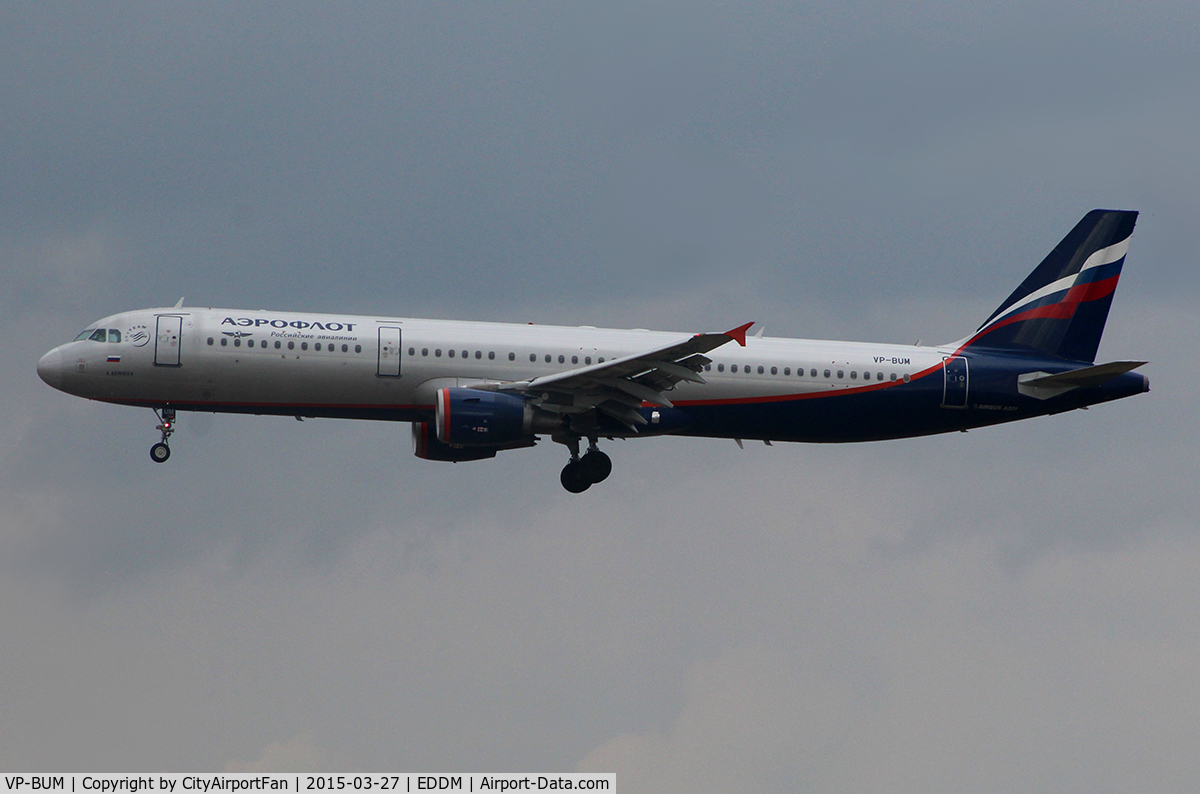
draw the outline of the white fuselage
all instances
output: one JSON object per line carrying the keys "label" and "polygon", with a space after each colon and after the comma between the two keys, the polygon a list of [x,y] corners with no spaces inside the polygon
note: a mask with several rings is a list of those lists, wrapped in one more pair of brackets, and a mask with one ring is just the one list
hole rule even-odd
{"label": "white fuselage", "polygon": [[[82,339],[54,348],[38,365],[44,379],[63,391],[97,400],[157,406],[174,404],[197,410],[313,415],[366,415],[410,421],[413,411],[431,411],[437,388],[528,380],[636,353],[687,338],[690,334],[653,331],[239,310],[176,308],[121,313],[101,320],[93,328],[118,331],[120,342]],[[748,337],[745,346],[727,345],[708,354],[712,361],[701,374],[706,383],[680,383],[669,395],[675,406],[878,387],[938,367],[952,349],[865,343]]]}

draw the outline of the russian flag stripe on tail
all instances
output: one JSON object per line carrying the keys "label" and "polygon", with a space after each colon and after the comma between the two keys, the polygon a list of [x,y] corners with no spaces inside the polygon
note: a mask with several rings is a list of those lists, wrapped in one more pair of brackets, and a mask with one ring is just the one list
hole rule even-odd
{"label": "russian flag stripe on tail", "polygon": [[963,346],[1038,353],[1075,361],[1094,361],[1109,309],[1125,258],[1137,216],[1136,211],[1094,210],[1086,215]]}

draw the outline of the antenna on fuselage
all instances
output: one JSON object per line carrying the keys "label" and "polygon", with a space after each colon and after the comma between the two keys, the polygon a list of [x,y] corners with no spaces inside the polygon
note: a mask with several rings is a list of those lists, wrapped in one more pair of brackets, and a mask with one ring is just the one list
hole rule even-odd
{"label": "antenna on fuselage", "polygon": [[177,302],[173,307],[173,308],[178,309],[182,307],[183,305],[184,300],[184,296],[181,296],[179,300]]}

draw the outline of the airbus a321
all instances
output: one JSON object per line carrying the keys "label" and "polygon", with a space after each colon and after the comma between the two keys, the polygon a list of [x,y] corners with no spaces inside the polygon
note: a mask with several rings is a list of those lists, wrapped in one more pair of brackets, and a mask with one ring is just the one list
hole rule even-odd
{"label": "airbus a321", "polygon": [[417,458],[459,462],[493,458],[498,452],[531,447],[544,435],[568,448],[570,456],[560,479],[567,491],[579,493],[609,476],[612,461],[598,446],[600,439],[677,435],[792,442],[858,442],[958,431],[1082,408],[1148,391],[1148,379],[1133,371],[1145,361],[1094,362],[1137,215],[1134,211],[1095,210],[1087,214],[975,332],[951,344],[916,346],[747,336],[751,322],[721,333],[687,333],[183,307],[129,311],[104,318],[39,359],[38,374],[51,387],[83,398],[154,409],[161,437],[149,453],[154,462],[166,462],[178,411],[409,421]]}

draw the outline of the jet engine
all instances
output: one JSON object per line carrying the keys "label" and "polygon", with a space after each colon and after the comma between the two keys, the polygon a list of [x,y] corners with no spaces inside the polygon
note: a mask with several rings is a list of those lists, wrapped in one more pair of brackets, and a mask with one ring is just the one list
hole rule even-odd
{"label": "jet engine", "polygon": [[439,441],[435,430],[426,422],[412,422],[412,428],[414,453],[418,458],[437,461],[458,462],[493,458],[498,451],[496,447],[454,447]]}
{"label": "jet engine", "polygon": [[522,397],[496,392],[464,388],[444,388],[437,391],[435,423],[438,441],[448,445],[467,447],[494,447],[525,446],[533,443],[534,433],[553,433],[562,424],[559,417],[536,408]]}

